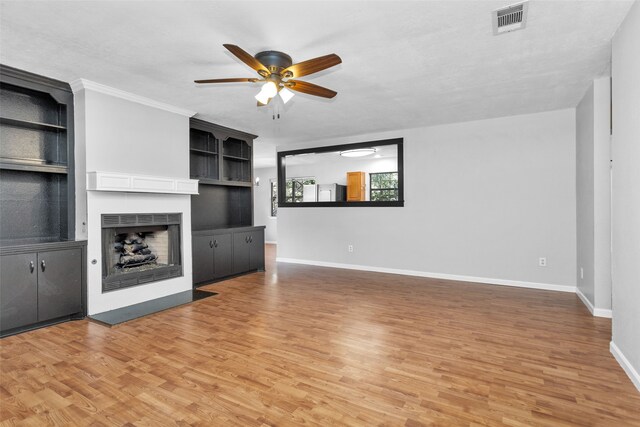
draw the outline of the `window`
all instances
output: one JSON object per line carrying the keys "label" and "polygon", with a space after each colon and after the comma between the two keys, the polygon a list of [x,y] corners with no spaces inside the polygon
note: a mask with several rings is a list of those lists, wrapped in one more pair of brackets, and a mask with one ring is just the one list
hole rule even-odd
{"label": "window", "polygon": [[277,181],[275,180],[271,180],[270,182],[271,188],[270,186],[271,194],[271,216],[276,218],[277,214]]}
{"label": "window", "polygon": [[298,203],[303,201],[303,185],[311,185],[315,184],[315,177],[299,177],[297,178],[291,178],[286,180],[285,189],[285,201],[288,203]]}
{"label": "window", "polygon": [[370,201],[398,201],[398,172],[385,172],[383,173],[370,173]]}

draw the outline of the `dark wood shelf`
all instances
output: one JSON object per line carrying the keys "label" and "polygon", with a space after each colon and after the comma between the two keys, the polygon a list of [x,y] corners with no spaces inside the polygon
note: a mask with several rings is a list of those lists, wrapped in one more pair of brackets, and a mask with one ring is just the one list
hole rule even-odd
{"label": "dark wood shelf", "polygon": [[49,164],[38,160],[19,160],[0,158],[0,169],[22,171],[39,172],[63,174],[68,174],[68,165]]}
{"label": "dark wood shelf", "polygon": [[222,156],[226,159],[234,160],[243,161],[249,162],[250,160],[250,159],[242,157],[229,155],[224,155]]}
{"label": "dark wood shelf", "polygon": [[218,152],[216,152],[205,150],[200,149],[190,148],[190,151],[198,154],[207,155],[218,155]]}
{"label": "dark wood shelf", "polygon": [[226,180],[221,180],[215,179],[205,178],[194,176],[192,176],[191,179],[199,179],[199,184],[208,185],[234,186],[251,187],[253,183],[249,182],[246,182]]}
{"label": "dark wood shelf", "polygon": [[67,129],[66,127],[57,125],[39,122],[29,121],[16,119],[5,117],[0,117],[0,123],[3,124],[8,124],[8,125],[32,129],[50,131],[63,131]]}

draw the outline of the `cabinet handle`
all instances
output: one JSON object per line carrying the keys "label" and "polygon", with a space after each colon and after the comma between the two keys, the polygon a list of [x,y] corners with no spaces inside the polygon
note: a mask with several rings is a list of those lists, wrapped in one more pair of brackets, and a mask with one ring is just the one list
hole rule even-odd
{"label": "cabinet handle", "polygon": [[35,269],[35,266],[33,261],[30,261],[29,264],[30,272],[33,273]]}
{"label": "cabinet handle", "polygon": [[249,243],[249,238],[247,235],[245,238],[245,243]]}
{"label": "cabinet handle", "polygon": [[252,236],[250,236],[249,239],[249,243],[252,243]]}
{"label": "cabinet handle", "polygon": [[217,240],[215,240],[213,241],[214,247],[218,248],[216,247],[218,247],[218,243]]}
{"label": "cabinet handle", "polygon": [[210,243],[210,248],[213,248],[214,246],[213,242],[212,241],[208,242]]}
{"label": "cabinet handle", "polygon": [[45,261],[46,260],[42,260],[41,263],[41,267],[42,271],[45,271],[46,266]]}

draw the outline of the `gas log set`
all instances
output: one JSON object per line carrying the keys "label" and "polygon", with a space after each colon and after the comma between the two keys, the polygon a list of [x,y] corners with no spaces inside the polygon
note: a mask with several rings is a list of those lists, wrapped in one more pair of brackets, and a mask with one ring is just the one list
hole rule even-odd
{"label": "gas log set", "polygon": [[158,256],[154,254],[145,242],[145,233],[129,233],[116,235],[114,246],[115,252],[120,254],[117,268],[126,268],[139,266],[147,264],[155,264]]}

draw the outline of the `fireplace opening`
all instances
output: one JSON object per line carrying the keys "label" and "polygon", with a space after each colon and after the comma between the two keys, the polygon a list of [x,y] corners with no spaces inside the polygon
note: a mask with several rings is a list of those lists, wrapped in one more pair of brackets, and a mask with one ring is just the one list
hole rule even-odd
{"label": "fireplace opening", "polygon": [[119,289],[175,277],[182,276],[180,235],[181,219],[181,214],[113,214],[102,216],[103,280],[103,292]]}

